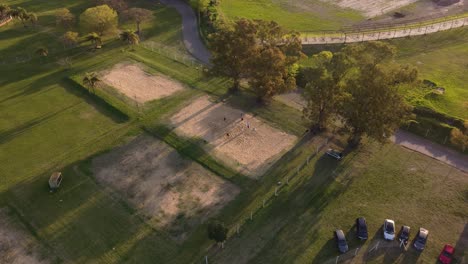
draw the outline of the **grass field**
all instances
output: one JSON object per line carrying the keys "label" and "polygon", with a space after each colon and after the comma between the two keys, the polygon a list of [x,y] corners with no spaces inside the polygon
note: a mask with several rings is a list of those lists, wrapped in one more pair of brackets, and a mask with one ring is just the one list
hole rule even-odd
{"label": "grass field", "polygon": [[[426,36],[388,40],[388,42],[396,46],[398,50],[397,61],[404,64],[408,63],[415,66],[419,69],[420,79],[426,79],[434,82],[439,86],[444,87],[447,92],[443,95],[437,95],[432,92],[432,89],[410,89],[405,92],[405,96],[410,103],[415,106],[423,106],[431,108],[439,112],[452,116],[464,119],[468,119],[468,89],[466,85],[468,78],[466,74],[468,67],[467,61],[468,55],[468,48],[466,44],[468,40],[468,28],[463,28],[431,34]],[[330,45],[326,46],[310,46],[306,50],[308,54],[313,54],[322,50],[338,50],[342,45]],[[310,59],[305,59],[300,63],[305,66],[313,66],[313,61]]]}
{"label": "grass field", "polygon": [[[78,13],[89,5],[88,1],[56,1],[38,2],[21,0],[9,1],[9,5],[20,5],[40,15],[41,27],[36,29],[24,28],[18,24],[0,28],[0,61],[15,62],[17,56],[33,58],[25,63],[0,64],[0,197],[0,212],[7,207],[8,214],[0,214],[0,223],[19,222],[13,227],[31,242],[29,249],[38,248],[37,253],[49,263],[155,263],[201,263],[206,254],[212,263],[323,263],[335,259],[336,251],[330,240],[332,229],[343,228],[351,240],[353,219],[360,215],[366,216],[371,228],[372,240],[377,239],[379,226],[385,217],[392,217],[399,224],[410,224],[414,231],[420,224],[431,231],[428,248],[419,256],[412,251],[398,255],[386,252],[364,257],[375,263],[392,263],[398,256],[407,261],[432,262],[445,242],[454,243],[460,255],[467,246],[461,238],[466,236],[468,179],[465,174],[425,157],[393,145],[382,147],[370,142],[358,151],[349,154],[340,165],[320,154],[312,157],[309,164],[296,175],[296,169],[323,142],[323,138],[303,138],[263,175],[261,181],[253,180],[234,170],[205,151],[199,138],[186,138],[176,135],[166,122],[167,118],[198,97],[207,94],[216,99],[226,99],[226,104],[250,113],[273,127],[301,138],[307,126],[299,111],[276,101],[265,107],[257,105],[253,94],[244,93],[226,98],[227,80],[204,77],[198,69],[139,46],[132,52],[115,39],[107,39],[101,51],[89,52],[86,46],[71,50],[64,50],[54,36],[61,34],[53,26],[53,9],[65,6]],[[155,227],[125,196],[117,194],[96,178],[92,168],[92,160],[133,139],[144,132],[165,142],[187,161],[195,161],[205,169],[238,187],[240,192],[233,201],[219,211],[218,218],[233,230],[240,223],[240,236],[227,240],[226,249],[221,251],[206,239],[206,224],[201,224],[190,230],[190,236],[181,243],[174,240],[166,229]],[[99,71],[124,61],[145,64],[147,72],[166,75],[191,87],[171,96],[147,103],[142,111],[104,90],[91,95],[81,85],[80,76],[89,71]],[[172,10],[142,1],[135,3],[153,9],[157,15],[154,20],[144,25],[145,39],[182,49],[180,17]],[[62,188],[55,194],[48,193],[47,182],[50,173],[59,170],[64,174]],[[36,58],[33,51],[43,44],[50,49],[48,58]],[[73,61],[71,69],[61,69],[55,61],[68,55]],[[278,181],[286,182],[285,177],[291,179],[289,185],[283,185],[277,198],[272,197]],[[344,140],[340,137],[331,143],[342,148]],[[363,245],[362,253],[376,241],[370,241]],[[350,241],[352,249],[358,247],[357,241]],[[265,208],[261,210],[262,200],[266,199]],[[247,220],[252,212],[253,221]]]}
{"label": "grass field", "polygon": [[226,0],[220,2],[218,9],[222,17],[231,20],[242,18],[270,20],[274,20],[287,29],[301,31],[330,30],[335,30],[351,23],[359,21],[364,19],[362,15],[358,12],[350,9],[342,9],[333,5],[317,1],[308,9],[301,8],[293,5],[294,1],[283,1],[261,0],[257,1],[241,0]]}
{"label": "grass field", "polygon": [[468,77],[466,73],[468,70],[468,48],[466,44],[468,41],[468,29],[464,28],[447,32],[442,32],[418,38],[395,40],[390,42],[397,46],[399,50],[399,54],[398,61],[413,64],[419,68],[421,78],[430,80],[434,82],[438,85],[446,89],[446,93],[440,96],[434,95],[425,91],[416,91],[415,94],[409,92],[408,97],[413,104],[429,107],[446,114],[464,119],[468,119],[468,88],[466,84],[468,83]]}

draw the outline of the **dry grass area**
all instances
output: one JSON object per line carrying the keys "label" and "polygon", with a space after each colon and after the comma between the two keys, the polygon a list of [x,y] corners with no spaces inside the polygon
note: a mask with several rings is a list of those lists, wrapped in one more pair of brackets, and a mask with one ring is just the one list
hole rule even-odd
{"label": "dry grass area", "polygon": [[39,256],[37,247],[33,237],[24,230],[22,230],[20,226],[12,220],[8,214],[8,209],[4,208],[0,208],[0,263],[29,264],[44,264],[49,262]]}
{"label": "dry grass area", "polygon": [[116,191],[147,217],[149,221],[157,227],[167,230],[174,239],[181,241],[185,239],[193,228],[220,210],[223,206],[236,197],[240,191],[235,185],[220,178],[205,169],[200,165],[190,160],[184,158],[176,151],[163,142],[148,136],[141,136],[131,142],[93,160],[93,169],[96,179],[103,185],[107,186]]}
{"label": "dry grass area", "polygon": [[243,113],[241,110],[235,109],[223,103],[212,103],[206,95],[196,100],[171,117],[170,121],[175,128],[176,133],[190,137],[199,137],[209,143],[210,151],[229,165],[235,167],[245,174],[254,177],[258,177],[264,173],[283,153],[291,148],[297,139],[297,137],[286,133],[272,127],[260,120],[249,114]]}
{"label": "dry grass area", "polygon": [[389,12],[396,9],[409,5],[420,0],[320,0],[322,1],[334,4],[343,8],[348,8],[356,10],[361,12],[365,16],[369,18],[375,17]]}
{"label": "dry grass area", "polygon": [[307,106],[307,102],[306,101],[302,96],[302,91],[298,89],[295,89],[297,90],[288,93],[277,95],[275,98],[275,100],[279,101],[289,106],[301,111]]}
{"label": "dry grass area", "polygon": [[109,70],[104,71],[100,73],[102,81],[106,84],[113,87],[128,97],[140,103],[143,103],[157,99],[163,98],[171,95],[176,92],[184,89],[184,85],[179,82],[162,75],[152,75],[146,72],[137,64],[121,63],[116,65]]}

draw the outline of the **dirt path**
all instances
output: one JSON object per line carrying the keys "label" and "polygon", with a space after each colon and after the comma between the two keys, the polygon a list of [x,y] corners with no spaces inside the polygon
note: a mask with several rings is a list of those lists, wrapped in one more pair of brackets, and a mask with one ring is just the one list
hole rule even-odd
{"label": "dirt path", "polygon": [[199,35],[197,19],[196,14],[193,10],[187,3],[182,0],[160,0],[161,3],[170,7],[175,8],[182,18],[183,22],[183,32],[184,44],[189,52],[196,58],[205,64],[209,64],[210,59],[211,55],[205,46]]}
{"label": "dirt path", "polygon": [[468,156],[460,153],[441,145],[435,143],[408,132],[401,130],[399,130],[391,139],[393,142],[402,146],[438,160],[445,163],[465,172],[468,172]]}

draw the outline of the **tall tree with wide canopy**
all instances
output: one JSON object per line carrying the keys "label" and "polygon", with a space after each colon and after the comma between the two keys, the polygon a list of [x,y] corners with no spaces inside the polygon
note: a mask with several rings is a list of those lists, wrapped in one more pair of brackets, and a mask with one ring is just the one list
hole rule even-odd
{"label": "tall tree with wide canopy", "polygon": [[242,19],[237,21],[236,21],[233,27],[224,27],[217,32],[210,35],[210,45],[212,53],[212,57],[211,61],[213,65],[211,72],[216,75],[226,77],[232,79],[234,85],[229,89],[232,91],[238,91],[240,87],[240,80],[248,75],[251,62],[256,53],[256,43],[257,39],[256,35],[257,31],[256,25],[250,20]]}
{"label": "tall tree with wide canopy", "polygon": [[272,21],[255,20],[254,22],[256,29],[256,51],[255,56],[251,57],[249,68],[250,72],[249,77],[249,83],[252,89],[256,94],[259,101],[264,102],[268,102],[274,95],[284,93],[292,90],[296,88],[295,71],[295,64],[303,55],[301,42],[298,33],[292,32],[285,32],[276,22]]}
{"label": "tall tree with wide canopy", "polygon": [[352,44],[344,48],[341,53],[341,68],[347,68],[346,75],[343,79],[345,87],[346,93],[340,113],[345,120],[352,134],[349,141],[350,146],[357,146],[360,142],[363,136],[366,135],[380,142],[385,142],[395,131],[410,114],[411,108],[405,101],[399,90],[403,85],[412,83],[416,81],[418,76],[418,70],[407,65],[401,65],[395,62],[396,48],[384,42],[368,42],[360,44]]}
{"label": "tall tree with wide canopy", "polygon": [[332,117],[338,114],[344,94],[340,79],[341,76],[336,67],[336,58],[333,57],[333,53],[327,51],[323,51],[313,57],[316,66],[303,69],[303,73],[308,81],[305,87],[303,96],[307,103],[307,105],[303,110],[304,116],[311,121],[311,125],[312,131],[317,132],[326,129]]}
{"label": "tall tree with wide canopy", "polygon": [[55,12],[56,24],[58,26],[60,26],[66,29],[68,29],[72,27],[75,24],[76,20],[75,15],[65,8],[61,8]]}
{"label": "tall tree with wide canopy", "polygon": [[140,37],[141,31],[141,27],[140,27],[142,22],[149,20],[153,17],[153,12],[150,10],[145,9],[141,8],[130,8],[124,12],[124,17],[129,20],[133,21],[136,25],[136,32]]}
{"label": "tall tree with wide canopy", "polygon": [[115,32],[117,28],[118,24],[118,16],[115,10],[106,5],[98,6],[86,9],[80,16],[80,25],[82,29],[86,32],[97,32],[101,36],[107,33]]}

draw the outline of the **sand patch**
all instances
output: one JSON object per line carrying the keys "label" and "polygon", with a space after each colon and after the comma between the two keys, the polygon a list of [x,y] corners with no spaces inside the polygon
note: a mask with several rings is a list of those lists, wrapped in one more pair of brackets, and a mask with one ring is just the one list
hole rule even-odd
{"label": "sand patch", "polygon": [[19,224],[12,220],[8,214],[8,209],[4,208],[0,208],[0,263],[29,264],[44,264],[49,262],[39,256],[37,245],[35,239],[19,226]]}
{"label": "sand patch", "polygon": [[152,75],[144,71],[139,65],[133,64],[122,64],[124,63],[115,65],[112,69],[100,73],[102,81],[106,84],[113,87],[128,97],[138,102],[142,103],[169,96],[176,92],[184,89],[184,85],[181,83],[165,76],[161,75]]}
{"label": "sand patch", "polygon": [[224,180],[208,171],[198,164],[190,160],[184,158],[176,151],[163,142],[148,136],[141,136],[130,143],[94,159],[92,163],[95,177],[103,185],[108,186],[123,196],[136,208],[144,214],[152,224],[169,232],[175,240],[181,241],[185,239],[193,228],[218,212],[223,206],[236,197],[240,190],[233,184]]}
{"label": "sand patch", "polygon": [[212,103],[206,95],[196,100],[173,116],[170,120],[171,124],[176,127],[175,131],[179,134],[190,137],[199,137],[209,143],[209,151],[221,159],[229,165],[235,167],[245,174],[253,177],[257,177],[263,174],[284,152],[292,147],[297,138],[294,136],[281,131],[270,126],[249,114],[244,114],[242,110],[235,109],[223,103]]}
{"label": "sand patch", "polygon": [[419,1],[420,0],[321,0],[321,1],[333,4],[343,8],[348,8],[356,10],[361,12],[365,16],[369,18],[381,15]]}

